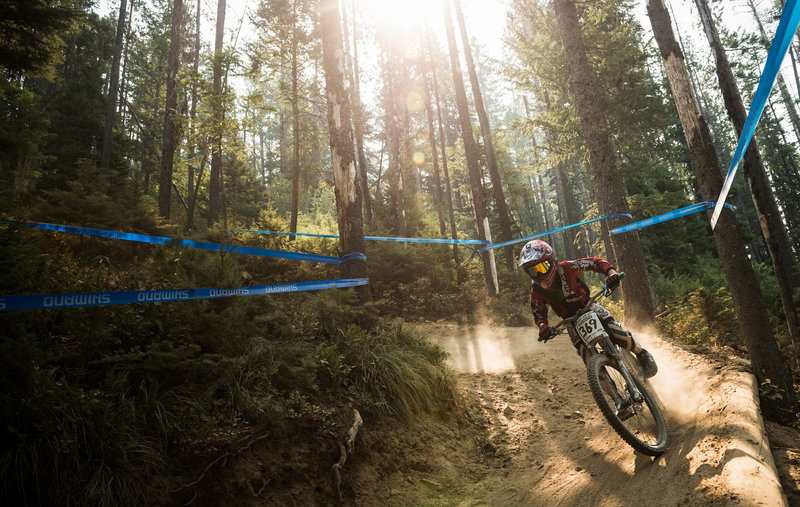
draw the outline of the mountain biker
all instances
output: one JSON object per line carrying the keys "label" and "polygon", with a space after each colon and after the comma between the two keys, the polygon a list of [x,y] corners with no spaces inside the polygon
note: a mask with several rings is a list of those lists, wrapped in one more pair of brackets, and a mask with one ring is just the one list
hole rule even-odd
{"label": "mountain biker", "polygon": [[[530,303],[532,312],[539,331],[539,341],[545,342],[558,334],[557,330],[549,326],[547,312],[548,304],[561,318],[570,317],[583,307],[589,300],[589,289],[579,276],[580,272],[589,270],[601,273],[607,276],[606,283],[610,289],[620,284],[620,277],[612,264],[602,258],[592,257],[557,262],[554,249],[546,242],[539,240],[531,240],[521,250],[519,265],[532,279]],[[590,307],[600,318],[614,343],[635,354],[641,366],[643,375],[648,378],[654,376],[658,369],[653,356],[636,342],[633,337],[605,308],[596,302]],[[586,364],[590,356],[574,329],[569,329],[570,337],[579,354]]]}

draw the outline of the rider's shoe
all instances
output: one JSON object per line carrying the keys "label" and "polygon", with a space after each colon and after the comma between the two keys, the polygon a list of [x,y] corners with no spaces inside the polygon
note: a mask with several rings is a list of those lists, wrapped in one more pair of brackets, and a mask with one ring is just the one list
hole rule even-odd
{"label": "rider's shoe", "polygon": [[642,351],[636,355],[637,358],[642,370],[642,374],[643,374],[645,378],[650,378],[654,376],[658,371],[658,367],[652,355],[646,350],[642,348]]}

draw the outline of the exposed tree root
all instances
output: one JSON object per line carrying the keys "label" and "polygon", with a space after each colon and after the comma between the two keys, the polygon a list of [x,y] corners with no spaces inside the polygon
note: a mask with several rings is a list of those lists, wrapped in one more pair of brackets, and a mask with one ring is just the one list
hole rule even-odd
{"label": "exposed tree root", "polygon": [[339,501],[342,502],[341,483],[341,471],[346,461],[348,453],[352,454],[357,434],[363,424],[363,420],[358,410],[354,409],[354,421],[348,432],[348,436],[344,444],[339,443],[340,456],[338,462],[332,465],[333,478]]}

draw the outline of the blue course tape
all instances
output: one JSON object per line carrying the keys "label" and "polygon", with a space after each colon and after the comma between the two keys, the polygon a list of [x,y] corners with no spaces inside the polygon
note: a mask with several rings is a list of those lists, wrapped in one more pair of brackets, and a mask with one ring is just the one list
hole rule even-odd
{"label": "blue course tape", "polygon": [[711,220],[712,229],[714,228],[731,187],[736,172],[755,130],[756,125],[762,114],[783,60],[800,23],[800,8],[798,8],[798,0],[788,0],[785,4],[777,30],[768,54],[767,60],[744,125],[721,192],[717,200]]}
{"label": "blue course tape", "polygon": [[602,217],[558,228],[552,230],[534,234],[517,239],[489,245],[484,247],[483,250],[487,250],[499,248],[510,245],[530,240],[535,238],[544,236],[572,228],[584,225],[598,221],[616,217],[624,217],[633,218],[629,213],[618,213]]}
{"label": "blue course tape", "polygon": [[[611,235],[615,235],[639,229],[688,215],[712,208],[714,207],[715,201],[705,201],[659,215],[643,220],[622,226],[609,231]],[[726,208],[733,210],[733,206],[729,203],[725,203]]]}
{"label": "blue course tape", "polygon": [[80,227],[33,222],[18,222],[11,220],[2,220],[7,223],[18,223],[24,226],[54,231],[153,244],[171,245],[220,252],[236,253],[274,258],[333,264],[340,264],[354,259],[366,260],[366,256],[362,253],[351,253],[342,258],[331,256],[272,250],[253,247],[220,244],[216,243],[187,240],[180,240],[164,237]]}
{"label": "blue course tape", "polygon": [[218,298],[224,297],[271,294],[341,288],[366,285],[370,282],[368,278],[357,278],[353,279],[345,279],[253,286],[230,289],[214,288],[198,289],[130,291],[108,292],[0,296],[0,312],[22,310],[64,308],[99,306],[151,302],[160,302]]}
{"label": "blue course tape", "polygon": [[[413,243],[427,243],[450,244],[479,245],[487,245],[491,243],[483,240],[451,239],[435,238],[421,238],[391,237],[364,236],[364,240],[371,241],[406,242]],[[330,235],[299,233],[293,233],[269,231],[252,230],[232,229],[231,232],[247,232],[261,234],[282,235],[308,237],[322,238],[339,239],[339,235]]]}

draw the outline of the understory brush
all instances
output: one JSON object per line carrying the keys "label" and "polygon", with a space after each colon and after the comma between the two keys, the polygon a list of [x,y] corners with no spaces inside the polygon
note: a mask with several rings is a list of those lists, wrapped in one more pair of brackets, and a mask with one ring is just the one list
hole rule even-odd
{"label": "understory brush", "polygon": [[[454,379],[445,365],[446,354],[419,334],[384,318],[382,304],[354,305],[352,292],[334,290],[317,293],[284,294],[98,307],[0,313],[0,375],[4,388],[0,395],[0,423],[5,430],[0,441],[1,498],[5,505],[139,505],[187,500],[208,484],[190,478],[201,478],[213,463],[221,466],[220,451],[264,437],[287,438],[297,435],[338,442],[355,408],[367,419],[408,418],[423,411],[447,409],[459,401]],[[18,294],[211,287],[236,287],[263,283],[257,262],[229,254],[183,250],[170,246],[115,245],[114,255],[95,255],[96,243],[65,238],[58,254],[32,240],[31,232],[12,227],[0,230],[0,268],[14,275],[0,279],[0,295]],[[309,263],[285,276],[284,261],[275,260],[274,269],[284,281],[334,278],[336,273]],[[86,243],[94,250],[85,256]]]}

